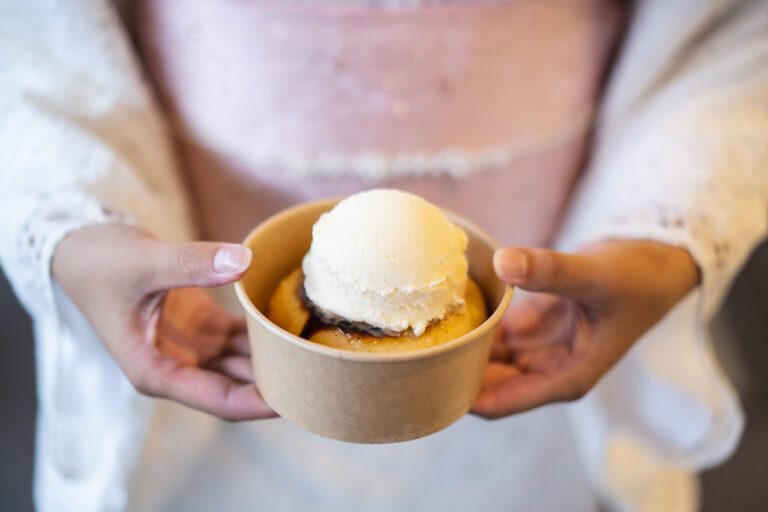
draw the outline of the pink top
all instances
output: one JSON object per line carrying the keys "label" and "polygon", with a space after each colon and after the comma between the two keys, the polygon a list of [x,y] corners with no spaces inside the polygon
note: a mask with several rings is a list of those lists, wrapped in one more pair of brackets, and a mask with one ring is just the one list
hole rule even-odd
{"label": "pink top", "polygon": [[621,8],[612,0],[544,0],[381,8],[333,3],[321,5],[251,2],[242,0],[180,1],[144,0],[140,8],[141,45],[147,66],[171,117],[199,211],[204,237],[239,241],[261,218],[297,202],[380,186],[403,188],[473,219],[505,244],[545,244],[551,236],[584,157],[589,124],[605,69],[621,29]]}

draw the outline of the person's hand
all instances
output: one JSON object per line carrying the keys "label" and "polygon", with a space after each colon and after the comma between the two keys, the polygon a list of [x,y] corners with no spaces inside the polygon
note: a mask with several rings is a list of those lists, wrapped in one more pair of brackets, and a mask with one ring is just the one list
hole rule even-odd
{"label": "person's hand", "polygon": [[605,241],[576,254],[565,254],[543,249],[521,248],[502,248],[494,255],[494,269],[503,281],[533,293],[507,312],[492,350],[491,361],[487,367],[481,391],[473,407],[473,413],[488,418],[497,418],[525,411],[549,403],[575,400],[584,396],[642,335],[698,283],[698,270],[688,252],[682,249],[657,243],[640,241]]}
{"label": "person's hand", "polygon": [[253,382],[248,344],[244,321],[233,317],[217,306],[201,287],[223,285],[237,280],[250,265],[251,253],[247,248],[234,244],[199,242],[181,244],[162,242],[135,228],[118,225],[86,227],[67,236],[58,245],[52,263],[52,275],[85,315],[126,376],[138,391],[149,396],[168,398],[228,420],[240,420],[271,417],[276,415],[262,400]]}

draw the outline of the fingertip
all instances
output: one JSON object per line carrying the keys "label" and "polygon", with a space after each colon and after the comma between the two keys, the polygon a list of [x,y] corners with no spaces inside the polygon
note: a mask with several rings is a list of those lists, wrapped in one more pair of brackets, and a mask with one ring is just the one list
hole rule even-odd
{"label": "fingertip", "polygon": [[241,384],[236,391],[232,393],[232,399],[228,402],[226,407],[230,414],[230,421],[244,421],[273,418],[280,416],[264,400],[254,383],[249,384]]}
{"label": "fingertip", "polygon": [[237,244],[224,244],[216,251],[213,261],[213,268],[215,273],[221,275],[237,275],[247,270],[251,263],[252,259],[252,253],[251,249],[245,246]]}
{"label": "fingertip", "polygon": [[206,287],[226,285],[238,280],[250,265],[253,256],[250,249],[242,245],[216,242],[202,242],[172,243],[155,240],[147,249],[146,257],[140,259],[142,266],[140,282],[142,291],[154,292],[183,287]]}
{"label": "fingertip", "polygon": [[196,367],[182,367],[173,371],[171,378],[167,379],[163,391],[157,395],[174,400],[193,408],[216,416],[227,421],[241,421],[275,417],[276,413],[263,399],[254,383],[240,383],[227,376],[207,369]]}
{"label": "fingertip", "polygon": [[252,262],[253,256],[253,252],[249,247],[242,245],[241,246],[245,252],[246,258],[245,256],[245,261],[243,270],[247,270]]}
{"label": "fingertip", "polygon": [[519,249],[511,247],[504,247],[495,251],[493,258],[493,264],[494,270],[500,279],[510,284],[517,284],[524,280],[527,275],[528,269],[528,258],[526,253]]}
{"label": "fingertip", "polygon": [[482,390],[476,399],[470,410],[471,413],[484,419],[489,420],[495,419],[499,417],[495,410],[493,393],[486,390]]}

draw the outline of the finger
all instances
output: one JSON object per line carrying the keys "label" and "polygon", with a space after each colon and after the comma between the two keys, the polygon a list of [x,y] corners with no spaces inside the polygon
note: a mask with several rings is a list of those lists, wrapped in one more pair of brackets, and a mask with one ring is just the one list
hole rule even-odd
{"label": "finger", "polygon": [[229,354],[245,356],[250,356],[251,352],[249,339],[246,333],[231,335],[225,347],[224,352],[225,354]]}
{"label": "finger", "polygon": [[494,269],[501,280],[529,291],[548,293],[578,299],[590,299],[598,289],[601,280],[599,272],[592,263],[591,255],[569,254],[538,248],[522,248],[504,247],[494,253]]}
{"label": "finger", "polygon": [[506,379],[521,374],[520,369],[513,365],[495,362],[490,362],[486,367],[484,372],[482,386],[483,389],[489,388],[493,388]]}
{"label": "finger", "polygon": [[538,350],[533,350],[519,354],[514,357],[514,363],[526,373],[551,374],[559,370],[568,364],[570,359],[570,351],[568,347],[560,346],[556,346]]}
{"label": "finger", "polygon": [[535,327],[521,332],[510,329],[505,330],[504,343],[511,357],[520,351],[535,350],[559,345],[573,347],[577,331],[582,332],[587,326],[582,327],[577,317],[578,311],[574,310],[575,306],[572,301],[560,299],[560,304],[554,304],[549,308],[541,313],[538,321]]}
{"label": "finger", "polygon": [[561,306],[564,302],[562,298],[552,294],[534,293],[529,293],[520,301],[512,305],[502,319],[502,323],[506,333],[515,335],[520,334],[528,334],[536,331],[541,328],[542,324],[548,322],[551,315],[561,313]]}
{"label": "finger", "polygon": [[503,362],[508,360],[508,351],[503,342],[494,342],[491,349],[490,361],[501,361]]}
{"label": "finger", "polygon": [[155,395],[169,398],[196,409],[230,421],[236,421],[275,417],[276,413],[263,401],[255,385],[239,383],[228,377],[216,372],[195,367],[180,367],[167,376],[163,381],[161,390],[156,390]]}
{"label": "finger", "polygon": [[[232,320],[231,316],[210,299],[209,295],[199,288],[173,289],[167,293],[156,335],[156,345],[159,351],[186,366],[195,366],[206,362],[226,351],[230,337],[229,333]],[[187,355],[192,357],[181,357]]]}
{"label": "finger", "polygon": [[507,350],[506,346],[504,342],[504,335],[503,328],[500,326],[494,330],[494,336],[491,348],[491,354],[490,359],[493,361],[506,361],[508,357]]}
{"label": "finger", "polygon": [[247,320],[243,317],[239,317],[234,319],[233,318],[231,332],[234,333],[243,333],[247,332]]}
{"label": "finger", "polygon": [[584,396],[594,384],[596,380],[594,373],[588,364],[579,364],[554,374],[530,373],[524,373],[504,379],[495,386],[483,388],[472,408],[473,413],[489,419],[499,418],[527,411],[543,405],[557,402],[577,400]]}
{"label": "finger", "polygon": [[171,290],[167,293],[163,306],[163,320],[161,324],[161,329],[168,324],[190,336],[197,336],[220,337],[227,336],[232,330],[232,325],[235,320],[231,315],[211,298],[206,291],[200,288],[185,288]]}
{"label": "finger", "polygon": [[539,311],[533,306],[529,300],[525,301],[510,308],[502,319],[502,323],[506,331],[511,334],[526,334],[531,332],[539,325],[541,318]]}
{"label": "finger", "polygon": [[227,376],[238,381],[246,383],[250,383],[254,381],[251,360],[249,357],[239,356],[229,356],[216,359],[207,364],[207,368]]}
{"label": "finger", "polygon": [[509,415],[526,411],[548,402],[555,401],[556,394],[551,378],[536,374],[517,374],[493,386],[483,388],[477,398],[471,410],[474,414],[490,419],[500,418]]}
{"label": "finger", "polygon": [[240,278],[250,264],[253,253],[246,247],[236,244],[228,244],[213,242],[171,243],[154,240],[149,243],[147,254],[142,255],[143,268],[139,273],[146,292],[162,291],[174,288],[199,286],[204,287],[218,286],[230,283]]}

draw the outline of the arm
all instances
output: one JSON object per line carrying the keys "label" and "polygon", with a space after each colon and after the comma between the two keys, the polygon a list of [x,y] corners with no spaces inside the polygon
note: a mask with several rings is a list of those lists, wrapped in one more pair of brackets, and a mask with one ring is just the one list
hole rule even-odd
{"label": "arm", "polygon": [[[643,2],[634,23],[652,30],[633,30],[626,44],[625,57],[606,101],[595,152],[562,233],[561,246],[578,254],[572,255],[529,249],[507,249],[496,254],[497,271],[501,278],[524,289],[552,295],[534,295],[509,312],[505,342],[496,346],[496,354],[506,363],[492,366],[475,410],[486,416],[496,417],[545,404],[584,396],[649,328],[653,326],[699,282],[702,296],[703,321],[713,312],[744,261],[766,233],[768,209],[768,3],[752,1],[732,5],[731,12],[720,12],[707,23],[676,24],[693,30],[658,68],[653,74],[647,68],[650,58],[639,37],[659,36],[654,31],[665,30],[659,2]],[[701,9],[689,14],[677,4],[678,15],[699,17]],[[679,32],[669,32],[671,38],[680,37]]]}
{"label": "arm", "polygon": [[180,239],[191,238],[192,230],[187,219],[187,207],[166,131],[147,88],[140,77],[138,65],[116,18],[105,0],[77,0],[73,2],[9,2],[0,18],[0,59],[4,64],[0,79],[0,155],[2,159],[0,197],[4,215],[0,228],[0,257],[21,300],[34,316],[45,316],[53,309],[49,265],[57,243],[66,235],[85,225],[115,222],[134,224],[158,236]]}
{"label": "arm", "polygon": [[216,286],[237,280],[250,262],[250,252],[237,245],[210,243],[170,243],[163,240],[189,240],[192,235],[190,217],[167,131],[145,83],[126,37],[110,5],[104,0],[76,0],[69,2],[15,2],[0,17],[0,60],[4,66],[0,81],[0,202],[4,211],[0,229],[0,259],[18,295],[39,324],[64,324],[57,312],[54,288],[57,284],[80,309],[134,387],[148,395],[170,398],[230,420],[271,415],[252,384],[242,323],[222,311],[195,286]]}

